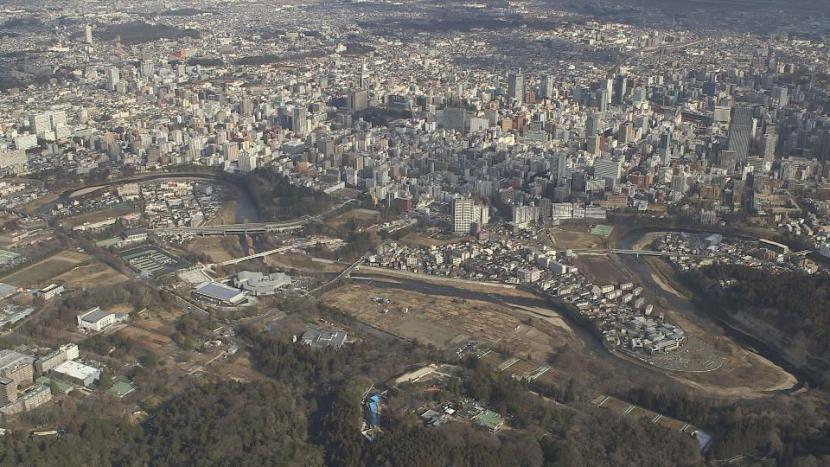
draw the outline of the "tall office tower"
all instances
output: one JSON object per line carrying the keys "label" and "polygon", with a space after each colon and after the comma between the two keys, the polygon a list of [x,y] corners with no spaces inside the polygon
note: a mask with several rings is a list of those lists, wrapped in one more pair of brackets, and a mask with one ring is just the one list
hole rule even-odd
{"label": "tall office tower", "polygon": [[732,110],[731,123],[729,128],[728,143],[728,149],[736,152],[739,162],[744,163],[748,157],[749,153],[749,146],[753,123],[753,109],[748,106],[737,106]]}
{"label": "tall office tower", "polygon": [[601,158],[594,161],[594,178],[606,181],[606,187],[614,188],[622,175],[622,159],[605,158]]}
{"label": "tall office tower", "polygon": [[617,134],[617,139],[620,143],[625,144],[631,142],[634,138],[634,129],[633,124],[630,120],[619,127]]}
{"label": "tall office tower", "polygon": [[627,80],[626,76],[621,75],[616,77],[614,81],[613,94],[613,101],[614,105],[622,105],[624,101],[625,95],[627,91]]}
{"label": "tall office tower", "polygon": [[30,124],[34,133],[40,136],[52,131],[53,129],[51,125],[51,116],[47,113],[35,115],[30,118]]}
{"label": "tall office tower", "polygon": [[592,113],[587,116],[586,125],[586,137],[590,137],[595,135],[599,133],[600,129],[601,121],[599,115]]}
{"label": "tall office tower", "polygon": [[609,101],[609,97],[610,93],[605,89],[601,89],[598,93],[597,99],[600,112],[606,112],[608,109]]}
{"label": "tall office tower", "polygon": [[471,225],[474,221],[473,217],[473,213],[475,205],[472,199],[459,197],[453,200],[453,231],[456,233],[461,233],[466,234],[470,233]]}
{"label": "tall office tower", "polygon": [[0,405],[4,406],[12,403],[17,400],[17,385],[15,381],[11,379],[3,377],[0,377]]}
{"label": "tall office tower", "polygon": [[147,60],[141,61],[140,71],[142,77],[146,78],[154,75],[155,69],[154,62]]}
{"label": "tall office tower", "polygon": [[367,89],[369,86],[369,74],[366,62],[364,58],[361,66],[361,70],[358,82],[358,89]]}
{"label": "tall office tower", "polygon": [[463,133],[464,133],[467,127],[467,121],[468,121],[466,109],[455,107],[449,107],[443,110],[443,114],[442,123],[445,128]]}
{"label": "tall office tower", "polygon": [[120,81],[120,75],[119,70],[116,66],[112,66],[107,69],[106,75],[107,77],[107,86],[109,90],[114,91],[116,86]]}
{"label": "tall office tower", "polygon": [[551,181],[555,182],[556,185],[560,185],[568,178],[567,167],[569,157],[567,153],[562,152],[554,155],[551,164]]}
{"label": "tall office tower", "polygon": [[359,112],[365,110],[369,107],[369,94],[367,90],[357,90],[350,94],[350,106],[351,110],[355,112]]}
{"label": "tall office tower", "polygon": [[687,179],[687,175],[682,169],[673,173],[671,180],[671,189],[676,192],[685,193],[688,189]]}
{"label": "tall office tower", "polygon": [[830,160],[830,130],[826,130],[821,137],[821,144],[818,156],[821,161],[826,161]]}
{"label": "tall office tower", "polygon": [[524,79],[524,75],[520,72],[510,74],[508,78],[508,99],[515,100],[521,102],[523,101],[525,93]]}
{"label": "tall office tower", "polygon": [[774,130],[770,130],[764,135],[763,144],[764,142],[763,151],[764,151],[763,155],[765,160],[770,161],[774,160],[777,146],[778,142],[778,134]]}
{"label": "tall office tower", "polygon": [[58,130],[66,127],[67,118],[65,111],[57,111],[49,114],[51,126],[52,130]]}
{"label": "tall office tower", "polygon": [[540,89],[540,94],[542,98],[547,99],[552,99],[556,96],[556,92],[554,80],[553,76],[549,75],[545,75],[542,79]]}
{"label": "tall office tower", "polygon": [[779,109],[786,107],[789,103],[788,88],[784,86],[775,86],[772,91],[772,96],[776,103]]}
{"label": "tall office tower", "polygon": [[661,161],[663,165],[667,165],[670,163],[672,156],[672,151],[671,144],[672,140],[671,133],[667,132],[661,135],[660,140],[658,151],[661,157]]}
{"label": "tall office tower", "polygon": [[297,135],[303,135],[306,133],[308,124],[307,109],[304,107],[295,107],[293,111],[292,118],[292,131]]}
{"label": "tall office tower", "polygon": [[604,90],[609,98],[613,95],[614,84],[614,80],[610,78],[609,78],[602,80],[600,90]]}
{"label": "tall office tower", "polygon": [[602,138],[598,135],[591,135],[587,137],[587,151],[594,155],[599,155],[602,150]]}
{"label": "tall office tower", "polygon": [[92,44],[93,42],[92,30],[92,26],[88,24],[86,24],[84,30],[84,42],[87,44]]}

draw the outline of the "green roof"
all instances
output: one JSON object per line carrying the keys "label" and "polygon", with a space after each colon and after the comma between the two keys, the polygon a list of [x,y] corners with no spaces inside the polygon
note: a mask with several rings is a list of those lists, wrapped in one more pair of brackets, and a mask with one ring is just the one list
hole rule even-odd
{"label": "green roof", "polygon": [[591,234],[598,236],[604,237],[606,238],[610,236],[614,228],[614,225],[607,225],[599,224],[592,229]]}
{"label": "green roof", "polygon": [[503,421],[502,417],[497,413],[490,410],[485,410],[481,413],[475,417],[474,421],[479,424],[491,430],[495,430],[499,428]]}
{"label": "green roof", "polygon": [[133,383],[128,380],[119,380],[114,383],[107,391],[111,395],[121,398],[134,391],[136,387]]}
{"label": "green roof", "polygon": [[72,385],[56,379],[52,379],[46,376],[41,376],[36,379],[36,383],[40,384],[44,386],[49,386],[53,381],[57,386],[62,393],[66,394],[72,391],[76,387]]}

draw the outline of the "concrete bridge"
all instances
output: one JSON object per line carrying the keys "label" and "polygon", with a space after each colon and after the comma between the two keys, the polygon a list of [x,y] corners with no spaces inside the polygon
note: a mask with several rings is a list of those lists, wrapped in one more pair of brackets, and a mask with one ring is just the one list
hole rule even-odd
{"label": "concrete bridge", "polygon": [[241,234],[275,232],[283,232],[303,229],[305,225],[312,221],[311,217],[305,218],[285,223],[247,223],[220,225],[207,225],[195,227],[169,227],[153,229],[148,229],[156,235],[181,235],[185,234],[203,236],[216,235]]}
{"label": "concrete bridge", "polygon": [[644,256],[656,256],[669,257],[671,256],[693,258],[701,258],[712,257],[709,255],[700,255],[670,251],[641,250],[621,249],[573,249],[572,252],[578,255],[597,256],[603,256],[609,254]]}
{"label": "concrete bridge", "polygon": [[323,213],[313,216],[305,216],[291,221],[281,222],[243,223],[219,225],[205,225],[193,227],[166,227],[147,230],[157,235],[195,235],[200,236],[225,235],[284,232],[292,231],[301,229],[306,225],[328,216],[336,214],[349,205],[357,200],[351,199]]}

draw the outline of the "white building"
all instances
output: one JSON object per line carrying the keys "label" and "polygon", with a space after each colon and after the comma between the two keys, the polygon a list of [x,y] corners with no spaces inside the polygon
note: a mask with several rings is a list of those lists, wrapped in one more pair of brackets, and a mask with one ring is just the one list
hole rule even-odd
{"label": "white building", "polygon": [[471,232],[472,224],[484,225],[489,223],[489,210],[487,206],[477,205],[472,199],[459,197],[453,199],[453,231],[456,233],[467,234]]}
{"label": "white building", "polygon": [[622,169],[622,159],[604,158],[599,158],[594,163],[594,178],[601,180],[605,180],[607,187],[615,187],[621,177]]}
{"label": "white building", "polygon": [[99,332],[113,325],[121,322],[127,319],[128,315],[121,313],[110,313],[99,308],[101,307],[95,307],[77,316],[77,322],[79,330],[86,332]]}
{"label": "white building", "polygon": [[100,378],[101,370],[75,361],[65,361],[50,371],[50,374],[58,378],[71,383],[87,387],[91,385]]}
{"label": "white building", "polygon": [[35,295],[42,298],[47,301],[60,295],[65,291],[63,284],[55,284],[53,283],[37,291]]}
{"label": "white building", "polygon": [[241,289],[255,296],[266,295],[273,295],[280,289],[291,284],[291,277],[283,273],[274,273],[269,275],[265,275],[259,272],[243,271],[239,273],[234,281],[234,287]]}

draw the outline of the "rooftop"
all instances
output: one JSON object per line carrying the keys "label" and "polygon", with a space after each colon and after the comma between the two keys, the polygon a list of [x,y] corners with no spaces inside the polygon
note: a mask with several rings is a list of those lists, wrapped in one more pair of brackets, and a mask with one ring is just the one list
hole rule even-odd
{"label": "rooftop", "polygon": [[96,307],[80,315],[80,319],[86,322],[91,323],[95,323],[107,317],[110,313],[100,309],[100,307]]}
{"label": "rooftop", "polygon": [[9,349],[0,350],[0,369],[2,369],[19,366],[25,364],[32,365],[34,361],[33,357]]}
{"label": "rooftop", "polygon": [[74,379],[84,380],[91,376],[96,380],[100,375],[100,370],[96,368],[86,365],[76,361],[66,361],[55,367],[52,371],[69,376]]}
{"label": "rooftop", "polygon": [[238,289],[216,282],[205,282],[194,289],[195,292],[206,297],[223,301],[232,302],[240,301],[244,293]]}

